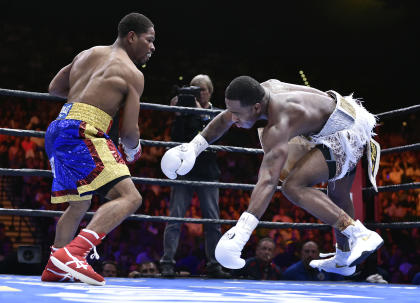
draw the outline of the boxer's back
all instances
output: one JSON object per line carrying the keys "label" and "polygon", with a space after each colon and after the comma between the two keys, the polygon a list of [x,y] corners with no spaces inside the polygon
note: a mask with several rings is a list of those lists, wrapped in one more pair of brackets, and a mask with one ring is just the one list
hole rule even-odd
{"label": "boxer's back", "polygon": [[91,104],[101,109],[113,117],[123,103],[128,89],[129,84],[136,75],[140,73],[127,55],[124,50],[110,46],[97,46],[80,53],[73,62],[70,73],[70,90],[68,96],[68,102],[79,102]]}

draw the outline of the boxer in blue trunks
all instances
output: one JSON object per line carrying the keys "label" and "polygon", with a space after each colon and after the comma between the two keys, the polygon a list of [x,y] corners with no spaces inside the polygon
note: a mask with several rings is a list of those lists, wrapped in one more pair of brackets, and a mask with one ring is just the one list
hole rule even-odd
{"label": "boxer in blue trunks", "polygon": [[[141,155],[140,137],[138,123],[140,105],[139,100],[144,88],[144,77],[138,66],[148,61],[155,50],[154,43],[155,37],[154,24],[145,16],[138,13],[130,13],[122,18],[118,26],[118,36],[114,44],[107,46],[96,46],[79,53],[71,63],[60,70],[50,83],[49,90],[50,94],[67,98],[67,102],[63,107],[58,116],[49,126],[46,133],[45,144],[53,175],[51,203],[68,203],[68,207],[57,223],[55,239],[51,249],[50,258],[41,277],[41,281],[73,281],[77,280],[94,285],[105,285],[105,279],[93,270],[85,259],[93,248],[95,258],[99,258],[95,248],[106,235],[127,217],[136,211],[141,204],[142,198],[131,179],[127,164],[135,162]],[[86,228],[74,237],[81,220],[89,208],[93,192],[100,194],[109,200],[99,208]],[[120,143],[120,152],[108,135],[114,116],[121,110],[123,121],[119,128]]]}

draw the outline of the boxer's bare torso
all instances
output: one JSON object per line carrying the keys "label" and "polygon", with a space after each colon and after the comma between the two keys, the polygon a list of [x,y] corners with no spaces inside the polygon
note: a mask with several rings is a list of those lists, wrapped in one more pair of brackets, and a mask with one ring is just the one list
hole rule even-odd
{"label": "boxer's bare torso", "polygon": [[142,73],[131,60],[122,48],[110,46],[97,46],[80,53],[74,60],[71,67],[69,80],[70,86],[68,97],[68,102],[79,102],[91,104],[103,110],[111,116],[114,116],[126,100],[126,96],[137,95],[139,90],[143,90],[144,82]]}

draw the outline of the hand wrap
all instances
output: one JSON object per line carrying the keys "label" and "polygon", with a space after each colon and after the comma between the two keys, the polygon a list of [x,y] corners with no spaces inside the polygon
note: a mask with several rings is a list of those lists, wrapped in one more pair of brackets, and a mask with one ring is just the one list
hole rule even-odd
{"label": "hand wrap", "polygon": [[124,161],[128,164],[132,164],[137,161],[140,157],[142,153],[142,148],[140,142],[140,138],[137,147],[133,148],[129,148],[123,143],[122,142],[120,137],[119,142],[119,149],[123,156]]}

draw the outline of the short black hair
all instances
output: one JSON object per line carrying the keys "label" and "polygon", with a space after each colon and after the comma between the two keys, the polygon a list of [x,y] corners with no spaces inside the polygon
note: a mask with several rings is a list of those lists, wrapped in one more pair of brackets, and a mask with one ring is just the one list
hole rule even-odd
{"label": "short black hair", "polygon": [[114,266],[115,266],[115,267],[118,271],[118,264],[114,261],[110,260],[106,260],[104,261],[103,261],[101,265],[102,266],[102,270],[105,266],[105,265],[110,264]]}
{"label": "short black hair", "polygon": [[225,98],[232,100],[239,100],[241,103],[241,105],[253,105],[259,102],[264,98],[265,92],[263,88],[260,83],[251,77],[247,76],[239,76],[232,80],[228,86],[225,91]]}
{"label": "short black hair", "polygon": [[264,242],[270,242],[274,244],[275,247],[276,245],[276,244],[274,240],[270,237],[265,237],[261,239],[260,239],[257,244],[257,248],[261,246],[260,245]]}
{"label": "short black hair", "polygon": [[137,35],[139,35],[143,33],[146,33],[150,27],[154,27],[154,26],[150,19],[142,14],[133,12],[133,13],[128,14],[121,19],[118,25],[118,37],[122,38],[126,36],[130,31],[134,31]]}

